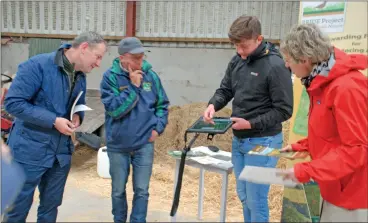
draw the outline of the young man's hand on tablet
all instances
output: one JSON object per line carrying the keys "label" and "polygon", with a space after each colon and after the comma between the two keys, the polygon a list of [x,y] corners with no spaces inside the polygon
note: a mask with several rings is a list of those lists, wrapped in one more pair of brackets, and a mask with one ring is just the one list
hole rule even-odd
{"label": "young man's hand on tablet", "polygon": [[215,113],[214,105],[210,104],[207,108],[204,113],[203,118],[206,123],[209,123],[214,125],[215,124],[213,120],[213,117]]}

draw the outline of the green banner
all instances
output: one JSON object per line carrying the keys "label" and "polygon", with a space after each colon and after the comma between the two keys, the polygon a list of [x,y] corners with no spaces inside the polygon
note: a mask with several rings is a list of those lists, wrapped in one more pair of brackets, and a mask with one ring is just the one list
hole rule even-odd
{"label": "green banner", "polygon": [[[281,222],[319,222],[320,191],[318,185],[314,182],[309,182],[304,184],[301,184],[294,188],[284,187],[284,191],[282,205]],[[263,145],[256,145],[252,150],[248,152],[249,155],[258,156],[271,156],[276,159],[280,160],[280,154],[274,150],[278,149],[271,148]],[[286,168],[288,169],[293,167],[297,163],[303,162],[307,161],[307,156],[303,155],[304,156],[293,157],[296,159],[286,159]],[[283,157],[288,157],[288,155],[284,155]]]}
{"label": "green banner", "polygon": [[306,91],[305,87],[303,87],[299,105],[295,119],[293,130],[294,133],[299,135],[306,136],[308,135],[308,121],[309,103],[310,105],[309,97]]}

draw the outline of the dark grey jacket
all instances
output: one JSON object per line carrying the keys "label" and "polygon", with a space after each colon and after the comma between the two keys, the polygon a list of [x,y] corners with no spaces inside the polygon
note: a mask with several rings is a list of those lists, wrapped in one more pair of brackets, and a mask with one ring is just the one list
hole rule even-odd
{"label": "dark grey jacket", "polygon": [[219,88],[215,92],[214,96],[210,99],[209,104],[213,104],[216,111],[220,110],[227,105],[227,103],[233,99],[232,112],[232,117],[239,117],[248,120],[251,124],[252,129],[246,130],[233,130],[234,135],[240,138],[259,137],[276,135],[282,131],[282,123],[290,118],[293,112],[293,92],[291,74],[290,70],[286,66],[278,50],[270,43],[262,42],[260,46],[245,60],[240,57],[240,55],[235,55],[229,63],[224,77]]}

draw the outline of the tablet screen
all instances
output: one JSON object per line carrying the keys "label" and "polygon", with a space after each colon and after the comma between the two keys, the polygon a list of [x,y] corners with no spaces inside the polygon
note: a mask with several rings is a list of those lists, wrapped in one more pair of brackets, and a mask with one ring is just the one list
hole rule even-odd
{"label": "tablet screen", "polygon": [[231,118],[221,118],[223,117],[217,118],[213,118],[213,120],[215,124],[211,124],[207,123],[204,122],[202,117],[194,123],[187,131],[189,132],[193,132],[212,133],[224,133],[231,127],[232,123],[233,122],[229,119]]}

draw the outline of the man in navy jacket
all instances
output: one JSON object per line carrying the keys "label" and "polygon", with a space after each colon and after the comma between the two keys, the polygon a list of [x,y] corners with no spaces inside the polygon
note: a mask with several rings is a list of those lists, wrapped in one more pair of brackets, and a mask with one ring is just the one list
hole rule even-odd
{"label": "man in navy jacket", "polygon": [[78,95],[82,90],[84,92],[76,104],[85,104],[86,80],[85,73],[89,73],[94,68],[99,66],[106,49],[106,43],[99,34],[92,32],[85,32],[76,37],[71,44],[64,44],[54,52],[37,55],[20,64],[15,78],[9,89],[5,101],[5,108],[15,119],[9,137],[8,142],[14,161],[20,164],[25,171],[26,179],[24,186],[15,201],[13,209],[5,215],[5,222],[25,222],[32,203],[35,189],[38,185],[40,193],[40,205],[38,209],[38,222],[56,222],[58,208],[61,204],[65,185],[71,164],[71,157],[74,147],[70,136],[78,126],[82,123],[84,114],[80,112],[74,114],[70,121],[71,106]]}
{"label": "man in navy jacket", "polygon": [[107,151],[110,163],[110,173],[112,180],[112,212],[114,216],[114,222],[125,222],[127,219],[127,213],[128,209],[125,190],[130,170],[130,163],[133,167],[133,184],[134,196],[131,215],[130,222],[146,222],[147,209],[149,194],[149,184],[152,171],[154,148],[153,143],[158,136],[163,133],[168,121],[168,110],[169,102],[158,75],[152,70],[152,66],[144,59],[144,49],[140,40],[134,37],[128,37],[121,41],[118,48],[119,57],[114,60],[111,68],[104,73],[101,85],[101,99],[106,111],[106,137]]}

